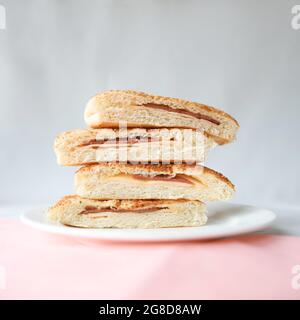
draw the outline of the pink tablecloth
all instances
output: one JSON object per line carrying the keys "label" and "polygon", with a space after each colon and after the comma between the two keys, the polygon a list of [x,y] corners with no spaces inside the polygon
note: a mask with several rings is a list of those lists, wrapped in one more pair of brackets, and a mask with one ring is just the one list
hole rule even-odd
{"label": "pink tablecloth", "polygon": [[204,242],[157,244],[134,244],[95,242],[46,234],[23,225],[19,221],[11,219],[0,219],[0,299],[18,298],[29,299],[136,299],[263,299],[267,298],[274,299],[281,298],[300,299],[300,277],[292,273],[293,267],[298,273],[296,265],[300,265],[300,238],[296,237],[268,235],[254,235],[237,237],[229,239]]}

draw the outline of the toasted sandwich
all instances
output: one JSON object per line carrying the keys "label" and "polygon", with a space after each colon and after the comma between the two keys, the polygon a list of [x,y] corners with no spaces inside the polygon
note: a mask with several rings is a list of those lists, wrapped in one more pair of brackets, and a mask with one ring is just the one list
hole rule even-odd
{"label": "toasted sandwich", "polygon": [[174,129],[130,129],[126,130],[114,129],[90,129],[76,130],[64,132],[57,136],[54,144],[54,148],[57,158],[58,164],[65,166],[71,166],[91,164],[102,162],[112,162],[149,163],[153,164],[158,163],[186,163],[190,164],[203,162],[209,152],[216,144],[213,140],[196,130],[172,128]]}
{"label": "toasted sandwich", "polygon": [[219,173],[205,167],[197,165],[187,165],[183,164],[179,165],[136,165],[113,163],[107,164],[100,164],[83,167],[78,170],[75,175],[75,182],[76,194],[84,198],[97,199],[182,199],[197,200],[205,202],[210,201],[230,199],[234,193],[234,186],[228,179]]}
{"label": "toasted sandwich", "polygon": [[205,212],[206,208],[204,204],[199,201],[177,200],[97,200],[85,199],[75,195],[73,196],[67,196],[63,198],[56,204],[49,208],[47,214],[49,219],[66,225],[79,227],[92,228],[161,228],[174,227],[197,226],[205,224],[207,220]]}
{"label": "toasted sandwich", "polygon": [[126,122],[127,127],[142,128],[155,128],[159,127],[170,128],[191,128],[203,131],[219,144],[224,144],[234,141],[239,125],[235,119],[226,113],[215,108],[202,104],[179,99],[152,95],[140,92],[125,90],[113,90],[98,94],[89,100],[86,107],[84,116],[87,125],[93,128],[101,128],[105,127],[112,128],[118,128],[120,121]]}

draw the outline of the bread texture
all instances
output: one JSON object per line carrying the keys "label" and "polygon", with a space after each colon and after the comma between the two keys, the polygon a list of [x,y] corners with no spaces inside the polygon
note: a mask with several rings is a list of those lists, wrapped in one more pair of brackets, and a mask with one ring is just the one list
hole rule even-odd
{"label": "bread texture", "polygon": [[198,200],[203,202],[230,199],[234,193],[234,186],[228,179],[219,173],[208,168],[198,165],[188,165],[184,164],[178,165],[141,165],[119,164],[110,163],[108,164],[101,164],[82,167],[75,173],[75,182],[76,194],[84,198],[97,199],[181,199]]}
{"label": "bread texture", "polygon": [[81,129],[64,132],[57,136],[54,144],[54,148],[58,164],[64,166],[74,166],[106,162],[157,163],[179,163],[183,162],[191,164],[203,162],[206,158],[209,151],[216,146],[215,142],[197,130],[183,129],[129,129],[124,131],[117,129],[104,129]]}
{"label": "bread texture", "polygon": [[49,220],[72,226],[88,228],[161,228],[174,227],[197,226],[205,224],[207,220],[206,213],[206,208],[204,204],[198,201],[174,200],[109,200],[105,201],[97,200],[85,199],[75,195],[71,195],[63,198],[53,206],[48,209],[47,215]]}
{"label": "bread texture", "polygon": [[165,97],[129,90],[113,90],[98,94],[90,99],[86,106],[84,116],[87,125],[93,128],[101,128],[106,127],[111,128],[115,128],[119,126],[120,121],[126,122],[128,127],[143,128],[171,127],[174,128],[191,128],[201,130],[207,134],[219,144],[225,144],[231,142],[235,139],[239,124],[235,119],[226,113],[213,107],[198,103],[175,98]]}

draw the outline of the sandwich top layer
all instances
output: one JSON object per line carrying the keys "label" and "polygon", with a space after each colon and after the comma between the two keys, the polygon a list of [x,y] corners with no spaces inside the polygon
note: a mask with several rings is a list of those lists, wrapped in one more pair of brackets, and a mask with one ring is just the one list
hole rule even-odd
{"label": "sandwich top layer", "polygon": [[[89,126],[94,128],[105,127],[113,127],[117,126],[120,120],[126,120],[128,127],[184,127],[189,128],[202,129],[220,144],[227,143],[234,140],[236,131],[239,127],[238,122],[228,114],[213,107],[198,103],[175,98],[157,96],[140,92],[125,90],[113,90],[97,94],[91,99],[86,106],[85,115],[85,121]],[[165,121],[161,118],[150,117],[149,110],[158,110],[175,115],[189,116],[184,123],[179,120],[176,122],[172,122],[167,119]],[[195,125],[195,121],[204,120],[204,125]],[[141,114],[136,111],[142,110]]]}

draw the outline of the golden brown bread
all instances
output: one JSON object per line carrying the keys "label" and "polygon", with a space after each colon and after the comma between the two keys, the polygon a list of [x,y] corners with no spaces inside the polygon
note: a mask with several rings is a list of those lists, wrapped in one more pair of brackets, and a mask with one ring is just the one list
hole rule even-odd
{"label": "golden brown bread", "polygon": [[90,228],[159,228],[189,226],[199,226],[205,224],[207,220],[205,213],[206,209],[205,205],[198,201],[190,201],[180,200],[178,201],[170,200],[98,200],[86,199],[75,196],[66,196],[48,209],[47,215],[49,220],[71,226]]}
{"label": "golden brown bread", "polygon": [[238,122],[228,114],[213,107],[198,103],[175,98],[157,96],[141,92],[129,90],[112,90],[106,92],[100,93],[90,99],[86,107],[85,114],[85,120],[88,125],[93,128],[110,127],[115,128],[119,126],[119,120],[126,121],[128,127],[171,127],[192,128],[202,130],[220,144],[228,143],[234,140],[239,126]]}
{"label": "golden brown bread", "polygon": [[83,167],[76,172],[75,177],[75,182],[76,192],[79,196],[92,199],[181,199],[198,200],[203,202],[230,199],[234,193],[234,185],[225,177],[221,174],[210,169],[199,165],[188,165],[184,164],[162,165],[140,164],[136,165],[115,163],[100,164]]}
{"label": "golden brown bread", "polygon": [[126,163],[103,163],[99,164],[95,164],[82,167],[75,172],[78,173],[84,173],[88,172],[91,174],[96,174],[100,172],[105,173],[109,175],[118,174],[122,173],[129,174],[140,172],[144,174],[155,175],[165,174],[166,175],[178,174],[178,173],[190,175],[210,175],[215,177],[225,183],[229,187],[234,190],[235,188],[234,184],[226,177],[222,174],[214,170],[204,166],[200,165],[176,164],[168,164],[164,165],[160,164],[134,164],[134,165]]}
{"label": "golden brown bread", "polygon": [[80,129],[63,132],[56,137],[54,145],[54,150],[57,157],[58,164],[68,166],[82,165],[101,162],[118,161],[120,155],[126,155],[129,162],[167,162],[169,157],[170,163],[177,161],[192,163],[199,163],[205,160],[208,153],[216,144],[213,140],[208,138],[195,130],[173,129],[147,129],[135,128],[129,129],[124,132],[117,129],[111,129],[104,128],[100,129]]}

